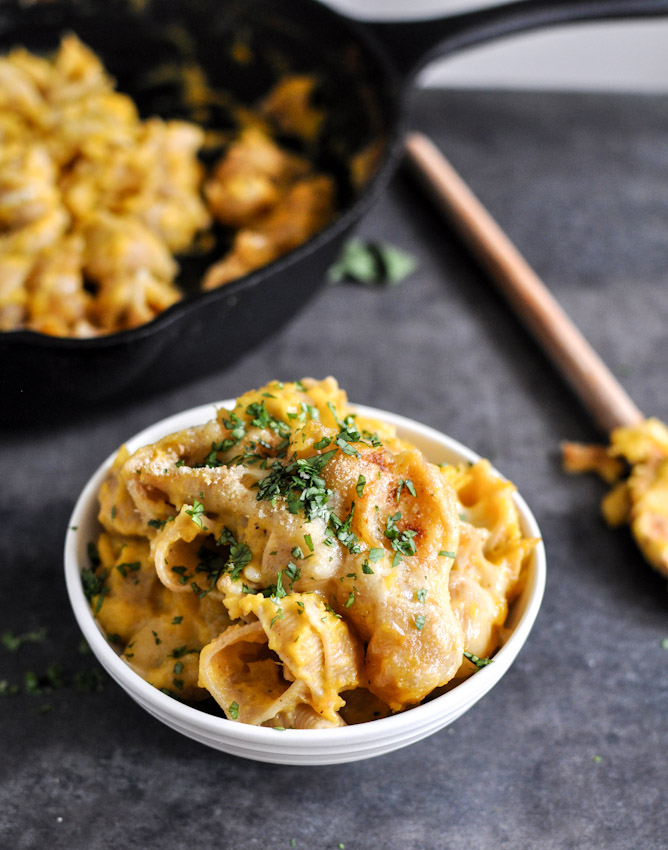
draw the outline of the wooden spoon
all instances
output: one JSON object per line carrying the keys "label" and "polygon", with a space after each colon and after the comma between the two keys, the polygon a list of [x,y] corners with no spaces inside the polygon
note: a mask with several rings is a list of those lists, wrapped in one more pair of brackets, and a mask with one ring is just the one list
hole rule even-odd
{"label": "wooden spoon", "polygon": [[418,133],[411,133],[406,140],[407,160],[426,190],[529,330],[606,435],[612,434],[612,448],[591,453],[592,467],[604,473],[602,455],[619,464],[615,456],[624,455],[632,467],[628,480],[618,484],[604,501],[604,513],[610,522],[628,522],[646,559],[660,572],[668,578],[668,428],[656,419],[646,419],[626,392],[499,226],[446,159],[429,139]]}
{"label": "wooden spoon", "polygon": [[635,425],[643,419],[643,415],[605,364],[573,323],[517,249],[436,146],[424,135],[412,132],[405,143],[408,161],[430,195],[513,308],[518,317],[533,335],[598,424],[606,434],[619,425]]}

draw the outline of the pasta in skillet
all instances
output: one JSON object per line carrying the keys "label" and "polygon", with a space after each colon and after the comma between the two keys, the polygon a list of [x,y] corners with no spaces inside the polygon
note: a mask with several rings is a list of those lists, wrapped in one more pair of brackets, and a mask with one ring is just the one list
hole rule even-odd
{"label": "pasta in skillet", "polygon": [[334,378],[273,383],[241,396],[232,410],[220,409],[212,422],[182,430],[130,454],[122,448],[99,494],[101,534],[83,579],[96,618],[129,665],[154,686],[188,701],[213,697],[230,720],[279,727],[324,728],[365,721],[414,706],[432,693],[471,674],[501,644],[508,607],[521,588],[524,566],[536,541],[523,538],[512,497],[513,485],[498,478],[487,462],[439,468],[397,437],[394,427],[353,414]]}

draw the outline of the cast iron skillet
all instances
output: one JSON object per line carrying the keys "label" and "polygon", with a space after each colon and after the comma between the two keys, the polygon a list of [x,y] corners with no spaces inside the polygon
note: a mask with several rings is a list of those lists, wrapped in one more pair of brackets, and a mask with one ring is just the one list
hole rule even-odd
{"label": "cast iron skillet", "polygon": [[[168,74],[154,75],[155,69],[178,69],[194,61],[202,64],[212,84],[234,92],[241,102],[254,102],[285,70],[314,73],[319,81],[319,95],[329,114],[323,142],[314,154],[320,166],[335,175],[342,209],[337,219],[310,241],[270,265],[212,292],[196,293],[205,259],[183,263],[180,283],[189,295],[148,324],[133,330],[87,340],[55,338],[29,331],[0,332],[0,421],[12,423],[62,414],[155,392],[208,371],[223,369],[286,323],[325,282],[327,270],[353,226],[382,191],[400,162],[405,106],[414,73],[430,59],[512,33],[569,21],[668,14],[668,0],[527,0],[436,20],[391,23],[356,23],[311,0],[127,0],[52,0],[30,3],[8,0],[0,5],[0,50],[23,44],[31,50],[52,50],[64,32],[73,31],[100,55],[122,90],[134,96],[143,114],[198,118]],[[362,188],[350,185],[348,159],[367,145],[376,148],[377,161]],[[233,120],[228,109],[211,110],[204,120],[213,126],[228,127]],[[239,42],[244,43],[243,63],[236,60]]]}

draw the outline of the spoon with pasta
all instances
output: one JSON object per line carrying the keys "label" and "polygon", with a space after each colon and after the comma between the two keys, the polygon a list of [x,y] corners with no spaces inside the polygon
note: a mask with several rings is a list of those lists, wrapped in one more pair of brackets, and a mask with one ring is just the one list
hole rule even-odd
{"label": "spoon with pasta", "polygon": [[594,446],[566,442],[561,445],[564,468],[570,472],[595,471],[613,486],[602,502],[602,513],[610,526],[628,524],[644,557],[659,573],[668,579],[668,427],[656,418],[646,418],[489,213],[434,144],[422,134],[412,132],[405,143],[408,163],[438,207],[506,299],[520,320],[531,333],[604,433],[609,436],[609,446]]}

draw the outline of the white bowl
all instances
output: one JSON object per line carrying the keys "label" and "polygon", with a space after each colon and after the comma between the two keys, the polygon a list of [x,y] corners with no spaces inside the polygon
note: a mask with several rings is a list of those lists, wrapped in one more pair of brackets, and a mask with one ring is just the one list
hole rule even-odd
{"label": "white bowl", "polygon": [[[470,708],[494,686],[508,670],[529,635],[542,601],[546,575],[546,561],[543,543],[537,545],[530,559],[525,587],[510,613],[511,633],[489,664],[447,693],[399,714],[353,726],[321,730],[279,730],[236,723],[179,702],[148,684],[125,663],[108,642],[95,620],[83,592],[80,572],[88,564],[87,544],[99,535],[97,494],[113,460],[113,454],[96,471],[79,497],[69,523],[65,544],[65,575],[69,596],[77,621],[94,654],[112,678],[152,715],[179,732],[211,747],[238,756],[271,763],[314,765],[350,762],[384,754],[424,738],[448,725]],[[394,414],[355,404],[360,414],[394,424],[400,436],[415,444],[429,460],[439,463],[474,462],[480,458],[468,448],[431,428]],[[127,441],[127,447],[133,451],[168,434],[212,419],[216,407],[232,407],[236,402],[230,400],[191,409],[158,422]],[[515,498],[524,534],[531,537],[541,537],[536,520],[524,500],[516,493]]]}

